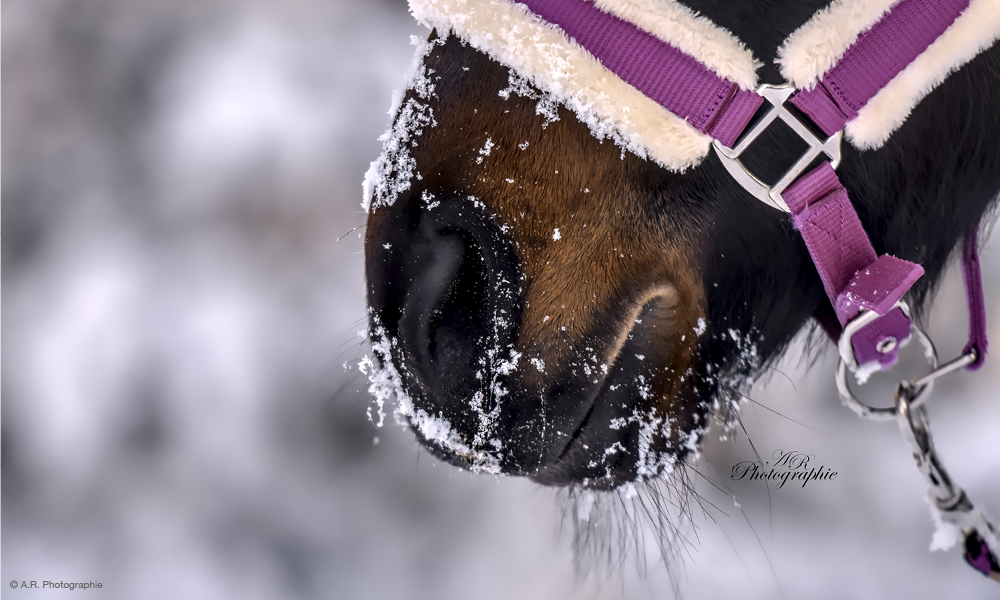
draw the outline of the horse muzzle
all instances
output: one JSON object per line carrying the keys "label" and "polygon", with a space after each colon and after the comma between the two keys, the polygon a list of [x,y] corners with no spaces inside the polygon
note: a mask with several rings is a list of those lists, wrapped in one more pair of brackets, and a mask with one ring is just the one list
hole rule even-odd
{"label": "horse muzzle", "polygon": [[694,446],[704,421],[690,364],[697,335],[684,323],[681,296],[670,282],[633,289],[626,286],[590,313],[582,326],[570,312],[552,318],[537,311],[548,293],[541,277],[529,277],[518,250],[520,242],[511,238],[482,202],[457,194],[428,203],[415,193],[409,200],[380,208],[370,217],[366,243],[366,261],[372,328],[381,338],[379,357],[398,378],[410,424],[423,446],[443,460],[468,469],[527,476],[543,484],[609,488],[662,473]]}

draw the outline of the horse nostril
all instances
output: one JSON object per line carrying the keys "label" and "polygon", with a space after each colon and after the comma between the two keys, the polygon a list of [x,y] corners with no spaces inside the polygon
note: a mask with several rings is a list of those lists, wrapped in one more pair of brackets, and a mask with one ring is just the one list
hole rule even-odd
{"label": "horse nostril", "polygon": [[406,362],[431,394],[441,400],[464,396],[476,383],[475,376],[481,357],[490,346],[506,344],[511,332],[519,295],[510,273],[517,265],[498,227],[477,209],[452,207],[426,216],[408,253],[406,275],[408,279],[399,322],[399,336]]}
{"label": "horse nostril", "polygon": [[414,250],[418,269],[407,293],[400,322],[400,337],[411,364],[429,387],[436,390],[441,388],[449,371],[460,370],[462,361],[461,340],[458,335],[463,323],[474,321],[480,287],[475,276],[476,251],[467,252],[466,242],[459,233],[447,233],[426,241]]}

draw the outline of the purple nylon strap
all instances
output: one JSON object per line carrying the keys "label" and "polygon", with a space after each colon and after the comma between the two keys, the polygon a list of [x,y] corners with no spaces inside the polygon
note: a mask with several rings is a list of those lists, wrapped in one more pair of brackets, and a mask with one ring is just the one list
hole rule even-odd
{"label": "purple nylon strap", "polygon": [[[881,317],[855,334],[852,341],[858,366],[877,360],[883,369],[896,363],[896,349],[880,352],[879,345],[891,337],[899,341],[909,336],[910,319],[893,305],[923,273],[921,266],[889,256],[877,257],[846,192],[829,164],[824,164],[798,180],[783,193],[795,226],[802,233],[842,327],[864,310],[872,310]],[[684,52],[630,23],[604,12],[586,0],[521,0],[536,16],[560,28],[611,71],[669,111],[684,119],[697,129],[731,148],[764,100],[761,96],[721,77]],[[871,98],[942,34],[968,5],[970,0],[901,0],[869,30],[863,33],[814,89],[800,92],[790,100],[830,136],[843,128]],[[963,255],[971,319],[969,348],[976,348],[980,356],[969,368],[981,366],[986,349],[985,322],[977,257],[968,250],[975,245],[974,234]]]}
{"label": "purple nylon strap", "polygon": [[977,353],[977,359],[965,368],[970,371],[979,369],[983,365],[988,347],[985,304],[978,250],[978,223],[968,234],[963,245],[962,262],[962,270],[965,287],[969,318],[969,341],[963,351],[964,355],[974,349]]}
{"label": "purple nylon strap", "polygon": [[604,12],[585,0],[520,0],[534,13],[547,22],[558,26],[612,72],[671,112],[685,119],[698,130],[731,147],[764,100],[754,92],[739,89],[736,84],[717,75],[692,57],[631,23]]}
{"label": "purple nylon strap", "polygon": [[923,273],[921,266],[887,255],[877,256],[846,192],[829,163],[822,163],[788,188],[782,196],[790,208],[793,224],[801,234],[820,275],[825,291],[832,302],[840,325],[844,326],[864,309],[873,311],[882,317],[863,328],[852,339],[856,361],[860,366],[876,359],[883,369],[892,366],[898,359],[895,351],[882,352],[878,350],[879,343],[890,337],[900,341],[910,336],[910,321],[900,309],[891,308]]}
{"label": "purple nylon strap", "polygon": [[[876,359],[884,370],[897,361],[895,351],[879,352],[879,344],[890,337],[900,341],[909,335],[909,319],[898,309],[889,311],[891,307],[924,272],[920,266],[887,255],[877,258],[844,189],[829,165],[824,165],[797,181],[783,196],[792,210],[793,222],[803,235],[841,325],[845,325],[862,309],[873,310],[881,317],[858,332],[851,341],[859,366]],[[813,89],[799,92],[789,100],[830,136],[840,130],[884,87],[940,36],[969,5],[969,0],[900,0],[870,29],[862,34]],[[970,312],[970,348],[975,347],[979,356],[970,368],[978,368],[985,354],[985,313],[975,302],[983,302],[977,257],[970,249],[967,241],[963,261]]]}
{"label": "purple nylon strap", "polygon": [[799,92],[789,101],[811,118],[829,136],[843,128],[846,123],[856,117],[860,109],[943,33],[968,6],[971,0],[901,0],[870,29],[860,35],[835,66],[825,73],[819,83],[813,89]]}

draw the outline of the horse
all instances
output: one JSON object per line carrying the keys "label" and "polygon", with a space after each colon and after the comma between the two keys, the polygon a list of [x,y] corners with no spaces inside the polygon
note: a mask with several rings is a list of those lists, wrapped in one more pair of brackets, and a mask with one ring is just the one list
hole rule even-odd
{"label": "horse", "polygon": [[[481,50],[447,31],[433,31],[420,54],[412,86],[398,99],[381,166],[367,184],[371,198],[364,244],[370,333],[375,355],[373,386],[381,401],[394,394],[420,443],[441,460],[471,470],[527,477],[543,485],[606,491],[667,473],[696,453],[712,419],[738,403],[740,392],[785,353],[793,338],[834,312],[805,244],[786,216],[754,199],[729,174],[714,153],[688,169],[667,169],[616,140],[594,134],[593,124]],[[928,303],[958,243],[988,215],[1000,193],[1000,46],[990,47],[961,66],[914,107],[908,119],[877,149],[845,145],[837,172],[876,251],[921,264],[926,274],[909,291],[917,318]],[[830,0],[758,0],[724,3],[707,0],[684,0],[683,5],[737,36],[760,61],[759,81],[776,85],[785,81],[777,62],[780,44]],[[787,131],[768,131],[743,161],[773,179],[801,153],[801,142]]]}

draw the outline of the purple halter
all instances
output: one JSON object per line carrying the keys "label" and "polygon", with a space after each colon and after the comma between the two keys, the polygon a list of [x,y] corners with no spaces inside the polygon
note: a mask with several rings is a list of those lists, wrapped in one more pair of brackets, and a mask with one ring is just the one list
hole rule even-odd
{"label": "purple halter", "polygon": [[[877,257],[843,186],[829,165],[822,165],[785,190],[794,225],[802,233],[841,326],[829,329],[836,342],[844,328],[863,310],[873,311],[881,317],[852,335],[853,354],[844,358],[856,366],[876,361],[884,369],[896,364],[898,343],[909,337],[910,317],[895,305],[923,273],[921,266],[889,256]],[[687,54],[634,25],[602,11],[586,0],[521,0],[534,13],[551,24],[555,24],[623,80],[728,148],[733,146],[765,99],[760,95],[743,89],[718,75]],[[790,101],[830,136],[838,131],[880,90],[921,53],[967,8],[970,0],[902,0],[874,26],[862,35],[812,90],[799,91]],[[976,359],[967,369],[979,368],[986,354],[985,316],[973,315],[969,346],[976,350]],[[979,279],[976,254],[962,253],[966,280]]]}
{"label": "purple halter", "polygon": [[[924,272],[921,266],[889,255],[877,256],[843,185],[834,170],[839,159],[823,148],[835,163],[824,163],[794,180],[799,171],[792,171],[785,187],[772,191],[747,172],[749,178],[778,197],[774,205],[789,210],[792,222],[804,239],[835,312],[838,321],[821,323],[833,339],[840,342],[841,359],[852,368],[875,365],[886,370],[897,362],[897,347],[911,335],[911,319],[901,298]],[[599,10],[588,0],[521,0],[535,15],[558,27],[623,80],[722,145],[720,159],[732,161],[739,157],[731,150],[740,138],[750,139],[764,129],[745,131],[766,98],[717,75],[697,60],[633,24]],[[970,0],[899,0],[873,27],[864,32],[812,89],[799,91],[788,100],[832,139],[874,96],[933,43],[969,5]],[[866,416],[880,410],[899,420],[942,511],[963,510],[974,516],[966,530],[965,557],[968,563],[991,578],[1000,579],[996,556],[985,540],[997,533],[943,472],[929,471],[928,462],[938,469],[921,401],[933,378],[961,366],[972,371],[982,366],[987,350],[985,311],[977,246],[978,224],[963,241],[962,264],[970,317],[969,341],[962,357],[937,368],[909,388],[901,384],[896,409],[875,409],[851,406]],[[750,192],[761,198],[742,178],[736,177]],[[950,494],[956,497],[955,506],[945,507]]]}
{"label": "purple halter", "polygon": [[736,84],[721,77],[687,54],[632,24],[599,10],[590,2],[583,0],[520,0],[534,13],[549,23],[557,25],[612,72],[671,112],[685,119],[698,130],[729,146],[735,142],[764,100],[756,93],[739,89]]}

